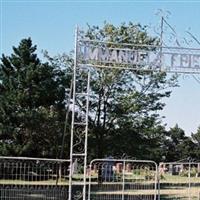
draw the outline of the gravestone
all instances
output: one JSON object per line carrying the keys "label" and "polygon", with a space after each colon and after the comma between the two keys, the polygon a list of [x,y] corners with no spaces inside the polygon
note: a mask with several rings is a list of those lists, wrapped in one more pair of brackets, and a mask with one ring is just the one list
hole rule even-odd
{"label": "gravestone", "polygon": [[111,182],[115,180],[115,175],[113,169],[114,165],[115,165],[114,161],[111,160],[114,158],[110,157],[107,157],[109,158],[105,158],[109,161],[105,161],[102,163],[103,164],[99,166],[98,173],[98,181],[99,183],[104,182]]}

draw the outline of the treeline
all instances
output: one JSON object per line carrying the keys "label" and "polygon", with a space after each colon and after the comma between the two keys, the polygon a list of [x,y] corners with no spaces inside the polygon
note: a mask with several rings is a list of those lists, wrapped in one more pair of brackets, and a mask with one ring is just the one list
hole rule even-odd
{"label": "treeline", "polygon": [[[92,70],[91,91],[89,117],[89,133],[88,137],[89,141],[88,147],[89,159],[113,156],[118,158],[125,155],[130,158],[143,159],[150,159],[156,161],[175,161],[183,159],[193,159],[198,160],[200,153],[199,147],[200,143],[200,129],[189,138],[185,133],[178,125],[167,131],[162,122],[162,117],[157,113],[164,108],[163,98],[170,97],[171,92],[170,89],[178,86],[176,75],[166,76],[166,73],[143,72],[139,71],[95,69]],[[51,58],[45,51],[43,60],[39,59],[36,53],[36,45],[33,45],[31,38],[26,39],[22,39],[18,47],[13,47],[13,52],[10,56],[2,55],[0,66],[0,156],[27,156],[36,157],[69,158],[70,126],[70,120],[71,110],[67,103],[71,97],[66,89],[70,87],[72,75],[73,60],[71,55],[59,55]],[[97,26],[88,27],[85,36],[89,39],[95,39],[117,43],[126,43],[155,45],[159,43],[158,38],[149,36],[145,27],[131,23],[118,26],[114,26],[106,23],[101,29]],[[77,104],[78,109],[76,109],[77,114],[86,112],[82,106]],[[66,121],[66,113],[69,109],[69,119]],[[77,85],[81,84],[81,80],[77,80]],[[62,137],[64,132],[66,132],[66,137]],[[63,139],[63,138],[66,138],[62,147]],[[112,45],[109,47],[116,47]]]}

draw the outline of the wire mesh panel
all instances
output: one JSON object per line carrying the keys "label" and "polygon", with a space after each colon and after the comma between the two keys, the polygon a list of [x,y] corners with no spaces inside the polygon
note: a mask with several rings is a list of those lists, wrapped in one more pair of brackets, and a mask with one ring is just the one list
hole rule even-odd
{"label": "wire mesh panel", "polygon": [[44,200],[52,199],[59,200],[63,200],[67,199],[68,191],[69,161],[67,160],[50,159],[30,158],[1,157],[0,158],[0,200],[7,200],[14,199],[27,200],[37,199]]}
{"label": "wire mesh panel", "polygon": [[111,159],[107,160],[92,160],[90,167],[90,177],[88,198],[91,200],[148,200],[152,200],[157,198],[157,166],[155,162],[149,161],[122,160]]}
{"label": "wire mesh panel", "polygon": [[200,163],[195,163],[189,162],[187,163],[161,163],[159,166],[159,170],[160,192],[160,199],[170,199],[191,200],[195,200],[199,199],[200,185]]}

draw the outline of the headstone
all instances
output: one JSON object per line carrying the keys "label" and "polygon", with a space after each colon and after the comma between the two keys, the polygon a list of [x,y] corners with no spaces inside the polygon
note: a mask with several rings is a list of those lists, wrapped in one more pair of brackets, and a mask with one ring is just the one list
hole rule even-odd
{"label": "headstone", "polygon": [[76,159],[73,164],[72,166],[72,170],[73,174],[77,174],[78,172],[78,163],[77,159]]}
{"label": "headstone", "polygon": [[114,174],[113,169],[114,163],[112,162],[105,162],[102,166],[102,177],[103,181],[107,181],[109,182],[114,180]]}
{"label": "headstone", "polygon": [[94,164],[93,170],[94,172],[94,174],[96,174],[98,169],[97,166],[97,164]]}
{"label": "headstone", "polygon": [[129,163],[127,164],[126,165],[126,172],[130,173],[131,171],[131,164]]}
{"label": "headstone", "polygon": [[102,163],[102,166],[101,164],[98,170],[98,182],[102,182],[104,181],[109,182],[114,181],[115,176],[114,173],[113,169],[114,165],[114,162],[112,160],[113,158],[112,157],[108,157],[107,160]]}
{"label": "headstone", "polygon": [[123,165],[122,163],[117,163],[116,166],[116,173],[122,173]]}
{"label": "headstone", "polygon": [[173,165],[171,164],[169,164],[169,171],[168,169],[169,174],[173,175]]}

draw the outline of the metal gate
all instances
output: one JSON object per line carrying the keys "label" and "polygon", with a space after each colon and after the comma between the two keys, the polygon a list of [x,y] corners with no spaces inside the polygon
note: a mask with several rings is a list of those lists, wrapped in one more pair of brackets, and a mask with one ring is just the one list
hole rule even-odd
{"label": "metal gate", "polygon": [[88,199],[91,200],[156,200],[157,196],[157,165],[155,162],[151,161],[127,160],[121,159],[96,159],[91,162],[89,172],[89,186]]}
{"label": "metal gate", "polygon": [[3,200],[51,200],[67,200],[68,196],[68,190],[69,168],[69,160],[51,159],[34,158],[6,157],[0,157],[0,199]]}
{"label": "metal gate", "polygon": [[174,162],[170,163],[160,163],[159,168],[159,183],[160,181],[159,188],[159,195],[161,200],[165,199],[172,200],[176,199],[183,200],[195,200],[200,199],[200,163],[192,162]]}

